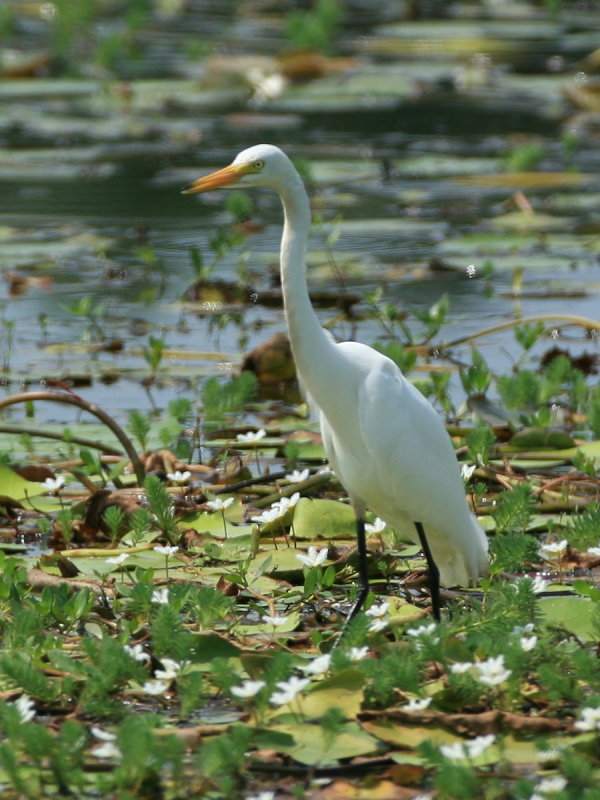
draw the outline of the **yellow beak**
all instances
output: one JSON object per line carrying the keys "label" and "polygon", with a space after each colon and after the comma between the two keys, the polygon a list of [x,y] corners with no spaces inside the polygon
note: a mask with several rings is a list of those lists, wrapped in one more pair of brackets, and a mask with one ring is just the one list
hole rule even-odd
{"label": "yellow beak", "polygon": [[222,169],[196,180],[184,187],[181,194],[192,194],[226,187],[234,183],[248,172],[248,165],[234,165],[232,164]]}

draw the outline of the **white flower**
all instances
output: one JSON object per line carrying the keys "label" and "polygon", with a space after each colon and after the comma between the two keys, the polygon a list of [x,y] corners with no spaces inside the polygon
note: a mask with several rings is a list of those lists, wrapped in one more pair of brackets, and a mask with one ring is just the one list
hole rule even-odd
{"label": "white flower", "polygon": [[454,760],[463,759],[467,756],[462,742],[456,742],[451,745],[441,745],[440,750],[441,754],[446,758]]}
{"label": "white flower", "polygon": [[319,550],[315,547],[309,546],[306,556],[300,553],[296,554],[296,558],[308,567],[316,567],[321,565],[326,559],[328,555],[328,548],[323,548]]}
{"label": "white flower", "polygon": [[352,647],[347,653],[348,658],[352,661],[359,661],[366,657],[369,650],[368,646],[364,646],[362,647]]}
{"label": "white flower", "polygon": [[532,589],[535,594],[544,592],[550,585],[550,581],[545,581],[541,576],[537,575],[532,579]]}
{"label": "white flower", "polygon": [[178,470],[173,473],[167,473],[167,478],[171,481],[177,483],[182,484],[187,482],[191,476],[191,471],[178,471]]}
{"label": "white flower", "polygon": [[289,474],[285,474],[285,479],[292,483],[300,483],[308,479],[310,472],[309,468],[301,470],[294,470]]}
{"label": "white flower", "polygon": [[279,511],[279,507],[271,507],[267,509],[260,514],[252,517],[251,520],[258,523],[262,525],[273,522],[278,519],[280,515]]}
{"label": "white flower", "polygon": [[466,743],[466,747],[469,757],[476,758],[495,742],[496,738],[497,737],[493,734],[483,736],[479,736],[472,740]]}
{"label": "white flower", "polygon": [[135,661],[141,662],[145,662],[150,660],[150,656],[145,652],[141,644],[138,643],[134,645],[124,645],[123,648]]}
{"label": "white flower", "polygon": [[412,800],[432,800],[432,795],[428,793],[424,794],[422,794],[416,795],[412,797]]}
{"label": "white flower", "polygon": [[308,664],[302,665],[300,667],[305,673],[313,675],[321,675],[329,669],[331,660],[331,653],[326,653],[311,660]]}
{"label": "white flower", "polygon": [[374,633],[379,632],[385,629],[388,624],[386,620],[379,618],[375,618],[370,624],[368,628],[368,632],[372,632]]}
{"label": "white flower", "polygon": [[236,440],[241,443],[246,444],[253,444],[257,443],[261,440],[266,436],[266,431],[263,429],[257,430],[259,431],[239,434],[236,436]]}
{"label": "white flower", "polygon": [[546,560],[554,560],[558,558],[563,554],[569,544],[566,539],[560,540],[562,541],[548,543],[541,545],[538,551],[539,555]]}
{"label": "white flower", "polygon": [[103,759],[118,759],[122,757],[122,754],[117,745],[112,742],[104,742],[104,743],[93,748],[90,752],[95,757]]}
{"label": "white flower", "polygon": [[474,666],[473,662],[457,662],[450,665],[450,672],[454,674],[463,674],[471,670]]}
{"label": "white flower", "polygon": [[190,661],[179,662],[169,658],[164,657],[160,659],[164,670],[155,670],[155,677],[159,680],[170,681],[178,677],[183,668],[189,665]]}
{"label": "white flower", "polygon": [[436,622],[429,623],[431,624],[422,625],[417,628],[410,628],[406,630],[406,634],[413,637],[421,637],[433,633],[436,629]]}
{"label": "white flower", "polygon": [[22,722],[27,722],[32,720],[36,716],[35,704],[28,695],[23,694],[12,704],[16,709]]}
{"label": "white flower", "polygon": [[600,731],[600,707],[596,708],[590,707],[586,707],[581,710],[581,719],[574,722],[574,728],[581,731],[592,731],[596,730]]}
{"label": "white flower", "polygon": [[168,558],[174,555],[179,550],[179,546],[170,546],[166,545],[162,546],[158,545],[159,546],[154,546],[153,550],[158,553],[164,555]]}
{"label": "white flower", "polygon": [[476,468],[476,464],[470,465],[463,463],[461,466],[461,476],[464,482],[468,482],[472,476]]}
{"label": "white flower", "polygon": [[504,682],[512,674],[511,670],[505,668],[504,663],[504,654],[496,657],[492,657],[482,662],[478,662],[474,664],[474,669],[476,673],[475,678],[486,685],[494,686]]}
{"label": "white flower", "polygon": [[283,616],[277,616],[263,615],[261,619],[264,622],[274,626],[274,627],[278,627],[284,625],[287,621],[289,617]]}
{"label": "white flower", "polygon": [[165,604],[165,605],[169,603],[169,589],[166,587],[154,590],[151,597],[151,602],[157,604]]}
{"label": "white flower", "polygon": [[277,682],[276,685],[280,691],[273,692],[270,697],[271,704],[276,705],[283,705],[292,701],[298,693],[304,690],[310,683],[310,678],[300,678],[293,676],[287,681]]}
{"label": "white flower", "polygon": [[533,632],[534,628],[534,623],[528,623],[523,626],[514,626],[511,632],[512,635],[519,636],[523,634],[529,634]]}
{"label": "white flower", "polygon": [[91,750],[91,754],[99,758],[110,758],[117,759],[121,758],[122,754],[120,750],[115,743],[116,739],[116,735],[110,732],[104,730],[96,726],[92,726],[90,730],[93,736],[103,742],[103,744],[96,747]]}
{"label": "white flower", "polygon": [[369,534],[377,534],[382,532],[386,528],[387,524],[381,518],[377,517],[373,523],[365,523],[365,531]]}
{"label": "white flower", "polygon": [[277,501],[272,504],[272,508],[277,508],[279,512],[279,516],[284,516],[287,511],[295,507],[298,502],[300,498],[300,492],[295,492],[289,497],[282,497]]}
{"label": "white flower", "polygon": [[600,556],[600,546],[596,547],[594,547],[588,548],[587,553],[592,555],[595,556]]}
{"label": "white flower", "polygon": [[122,564],[129,557],[129,553],[122,553],[117,556],[106,558],[106,563],[118,565]]}
{"label": "white flower", "polygon": [[152,695],[159,695],[163,694],[168,688],[168,683],[161,680],[149,680],[143,684],[142,689],[145,693]]}
{"label": "white flower", "polygon": [[544,797],[536,792],[535,793],[531,795],[528,799],[529,800],[547,800]]}
{"label": "white flower", "polygon": [[212,511],[223,511],[227,509],[231,505],[232,505],[235,499],[234,497],[230,497],[224,500],[220,498],[218,498],[206,502],[205,505]]}
{"label": "white flower", "polygon": [[248,680],[238,686],[231,687],[230,691],[235,696],[241,698],[250,698],[255,696],[266,684],[264,681],[258,680]]}
{"label": "white flower", "polygon": [[531,650],[536,646],[538,639],[537,635],[533,635],[528,637],[520,637],[520,645],[523,651],[527,652]]}
{"label": "white flower", "polygon": [[386,615],[389,608],[389,604],[387,601],[383,601],[379,604],[374,604],[368,609],[365,612],[366,615],[374,618],[378,618],[382,617]]}
{"label": "white flower", "polygon": [[495,742],[496,737],[492,734],[485,736],[479,736],[472,740],[465,742],[457,742],[451,745],[444,745],[440,746],[440,752],[447,758],[454,760],[468,758],[476,758],[480,755],[490,746]]}
{"label": "white flower", "polygon": [[94,737],[103,741],[116,741],[116,734],[104,730],[96,726],[91,726],[90,731]]}
{"label": "white flower", "polygon": [[264,511],[260,514],[252,517],[251,520],[258,523],[262,525],[273,522],[279,518],[280,514],[279,507],[272,507]]}
{"label": "white flower", "polygon": [[58,476],[55,478],[46,478],[42,484],[46,490],[52,492],[56,492],[60,490],[65,484],[65,478],[62,476]]}
{"label": "white flower", "polygon": [[263,791],[256,795],[249,796],[244,800],[274,800],[275,796],[275,792],[266,790],[268,791]]}
{"label": "white flower", "polygon": [[427,709],[432,701],[432,697],[426,697],[424,698],[411,698],[408,702],[404,707],[407,711],[421,711]]}
{"label": "white flower", "polygon": [[565,789],[567,785],[567,780],[561,775],[554,776],[556,777],[542,779],[536,787],[536,790],[545,793],[552,793],[559,792]]}

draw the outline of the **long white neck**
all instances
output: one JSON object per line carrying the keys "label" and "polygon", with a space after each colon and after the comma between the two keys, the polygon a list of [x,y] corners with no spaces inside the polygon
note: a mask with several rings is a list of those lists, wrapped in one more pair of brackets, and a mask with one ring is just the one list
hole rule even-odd
{"label": "long white neck", "polygon": [[321,408],[320,389],[331,377],[330,368],[335,363],[334,344],[321,326],[310,302],[306,280],[306,248],[311,219],[310,206],[306,191],[298,174],[294,171],[293,176],[280,191],[284,212],[284,224],[280,254],[281,278],[285,312],[292,349],[298,374],[301,382]]}

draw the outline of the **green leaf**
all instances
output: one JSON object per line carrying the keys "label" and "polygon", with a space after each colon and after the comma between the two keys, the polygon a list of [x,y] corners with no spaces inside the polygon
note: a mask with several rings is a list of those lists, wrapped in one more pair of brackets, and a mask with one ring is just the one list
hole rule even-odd
{"label": "green leaf", "polygon": [[28,481],[20,476],[6,465],[0,463],[0,502],[12,501],[26,501],[27,497],[35,497],[40,495],[47,491],[45,487],[40,483]]}

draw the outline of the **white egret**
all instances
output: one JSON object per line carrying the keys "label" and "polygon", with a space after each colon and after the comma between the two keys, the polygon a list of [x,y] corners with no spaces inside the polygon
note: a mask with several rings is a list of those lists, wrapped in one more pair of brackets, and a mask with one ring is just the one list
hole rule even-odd
{"label": "white egret", "polygon": [[256,145],[243,151],[225,168],[194,181],[183,190],[184,195],[224,188],[268,187],[276,192],[283,203],[284,221],[280,255],[281,280],[287,325],[299,379],[319,410],[324,445],[331,464],[347,492],[356,513],[359,574],[359,592],[350,617],[359,610],[368,592],[367,558],[364,515],[367,507],[392,526],[412,530],[427,559],[433,612],[439,618],[439,586],[471,586],[487,572],[487,538],[467,506],[462,479],[452,443],[438,414],[419,391],[408,381],[393,361],[366,345],[356,342],[335,343],[321,326],[311,305],[306,282],[305,254],[311,219],[309,200],[301,178],[287,155],[273,145]]}

